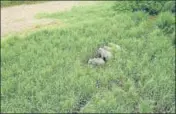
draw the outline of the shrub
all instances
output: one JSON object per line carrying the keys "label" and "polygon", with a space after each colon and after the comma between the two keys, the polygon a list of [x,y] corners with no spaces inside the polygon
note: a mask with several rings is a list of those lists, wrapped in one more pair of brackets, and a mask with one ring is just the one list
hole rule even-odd
{"label": "shrub", "polygon": [[126,10],[125,11],[129,10],[134,12],[135,11],[143,11],[149,13],[151,15],[155,15],[160,14],[158,13],[165,11],[163,12],[168,11],[174,13],[175,13],[175,1],[143,1],[137,0],[135,1],[129,1],[131,2],[127,1],[120,1],[119,3],[119,1],[114,5],[114,9],[117,10],[122,11]]}
{"label": "shrub", "polygon": [[176,11],[175,6],[176,8],[175,1],[169,1],[165,3],[162,9],[162,11],[169,11],[173,13],[175,13]]}
{"label": "shrub", "polygon": [[166,33],[173,33],[175,28],[175,19],[172,13],[168,12],[164,12],[160,13],[160,14],[157,19],[156,22],[157,27],[161,29]]}
{"label": "shrub", "polygon": [[134,11],[138,10],[136,11],[140,10],[146,12],[147,12],[151,15],[155,15],[159,13],[162,9],[162,7],[164,3],[164,1],[159,1],[161,2],[157,1],[136,1],[135,3],[135,7],[133,4],[133,11]]}

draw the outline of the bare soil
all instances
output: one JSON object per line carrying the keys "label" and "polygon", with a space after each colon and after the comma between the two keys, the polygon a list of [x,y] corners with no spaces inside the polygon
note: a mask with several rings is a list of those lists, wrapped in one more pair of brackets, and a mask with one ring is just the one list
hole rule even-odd
{"label": "bare soil", "polygon": [[48,25],[51,23],[60,23],[58,22],[52,22],[56,20],[50,19],[36,19],[35,16],[38,13],[42,12],[51,13],[55,12],[62,11],[70,10],[73,6],[84,5],[89,5],[95,3],[94,1],[49,1],[51,2],[37,3],[39,4],[26,5],[12,6],[14,7],[1,8],[1,36],[4,36],[12,32],[19,32],[23,30],[28,29],[35,28],[33,27],[40,24],[43,25]]}

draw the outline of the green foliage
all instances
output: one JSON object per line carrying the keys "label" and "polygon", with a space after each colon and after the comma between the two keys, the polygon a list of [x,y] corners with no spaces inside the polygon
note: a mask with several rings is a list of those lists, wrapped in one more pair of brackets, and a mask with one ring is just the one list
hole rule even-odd
{"label": "green foliage", "polygon": [[174,1],[169,1],[165,3],[162,9],[162,11],[167,12],[165,11],[169,11],[175,13],[176,11],[176,5],[175,7],[176,2]]}
{"label": "green foliage", "polygon": [[163,11],[173,12],[174,14],[175,10],[175,1],[147,1],[138,0],[134,1],[120,1],[116,2],[116,3],[113,8],[118,11],[141,11],[149,13],[151,15],[156,15]]}
{"label": "green foliage", "polygon": [[[116,11],[132,11],[133,9],[132,9],[133,5],[135,5],[134,1],[131,1],[129,2],[129,1],[119,1],[115,3],[115,5],[113,7],[114,10],[116,10]],[[130,3],[131,2],[131,3]]]}
{"label": "green foliage", "polygon": [[136,1],[135,7],[133,7],[133,10],[139,10],[147,12],[151,15],[155,15],[159,13],[162,9],[163,3],[164,5],[165,1]]}
{"label": "green foliage", "polygon": [[137,25],[142,22],[148,19],[148,14],[145,13],[141,11],[137,11],[139,12],[134,12],[132,16],[132,18]]}
{"label": "green foliage", "polygon": [[[73,112],[128,113],[156,113],[160,112],[175,113],[175,48],[170,37],[175,35],[175,31],[171,34],[165,34],[161,29],[154,26],[158,21],[152,20],[142,12],[121,12],[117,13],[112,8],[113,2],[101,4],[93,6],[87,6],[75,8],[70,11],[50,14],[43,13],[39,18],[54,18],[64,22],[67,26],[63,28],[48,28],[27,34],[26,36],[11,36],[6,40],[2,40],[1,47],[1,112],[12,113],[22,113],[26,112],[35,113],[64,113]],[[111,43],[109,42],[120,45],[122,49],[121,53],[116,56],[102,67],[92,67],[87,64],[87,60],[100,45]],[[161,16],[172,16],[167,13],[162,13]],[[156,19],[162,19],[159,15]],[[136,15],[137,19],[133,17]],[[137,24],[135,22],[139,20]]]}
{"label": "green foliage", "polygon": [[9,0],[5,0],[7,1],[1,1],[1,7],[6,7],[18,5],[25,4],[32,4],[44,2],[42,1],[31,0],[29,1],[25,0],[19,1]]}
{"label": "green foliage", "polygon": [[176,22],[175,24],[175,18],[173,14],[169,12],[163,12],[160,14],[159,15],[156,21],[156,25],[166,33],[173,33],[175,30],[175,26]]}
{"label": "green foliage", "polygon": [[151,108],[152,104],[151,105],[150,101],[143,100],[140,104],[139,107],[141,113],[151,113],[152,111],[152,106]]}

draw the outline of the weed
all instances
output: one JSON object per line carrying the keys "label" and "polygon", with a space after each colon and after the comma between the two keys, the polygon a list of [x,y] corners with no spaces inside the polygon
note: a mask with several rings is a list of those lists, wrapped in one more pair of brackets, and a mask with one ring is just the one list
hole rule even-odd
{"label": "weed", "polygon": [[[170,14],[166,13],[160,15],[165,18],[167,24],[163,21],[158,21],[148,19],[148,15],[145,15],[144,12],[138,12],[134,13],[129,11],[121,12],[117,13],[112,7],[114,2],[105,3],[92,6],[78,7],[68,12],[63,12],[43,15],[39,18],[55,18],[65,21],[69,26],[62,28],[51,28],[42,29],[36,32],[32,32],[26,36],[12,36],[1,43],[1,112],[14,112],[18,113],[31,112],[37,113],[46,112],[52,113],[81,112],[92,112],[107,113],[111,112],[126,113],[135,112],[152,113],[163,112],[174,113],[175,109],[175,47],[173,47],[173,39],[170,39],[170,33],[166,34],[159,28],[153,25],[154,22],[159,23],[156,25],[163,27],[171,25],[170,21],[172,18]],[[122,47],[123,51],[117,55],[103,67],[89,67],[85,61],[85,58],[93,53],[94,49],[97,49],[97,46],[109,43],[111,42],[119,45]],[[159,15],[156,19],[162,19]]]}

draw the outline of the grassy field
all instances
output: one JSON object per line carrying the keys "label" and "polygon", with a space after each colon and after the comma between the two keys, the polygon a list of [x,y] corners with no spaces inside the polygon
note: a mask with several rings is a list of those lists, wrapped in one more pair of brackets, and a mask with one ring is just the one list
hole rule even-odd
{"label": "grassy field", "polygon": [[39,1],[33,0],[29,1],[25,0],[19,1],[5,0],[7,1],[1,1],[1,7],[6,7],[19,5],[26,4],[34,4],[43,2],[45,1]]}
{"label": "grassy field", "polygon": [[[91,6],[75,7],[71,11],[51,14],[42,13],[35,16],[38,18],[53,18],[61,20],[67,26],[60,28],[48,28],[33,32],[25,36],[16,35],[10,36],[5,40],[1,42],[1,112],[49,112],[47,113],[56,112],[119,112],[129,113],[136,112],[166,112],[175,113],[175,107],[175,45],[174,40],[175,36],[175,32],[167,33],[158,27],[163,21],[163,16],[168,18],[168,20],[173,22],[175,17],[168,12],[162,13],[157,16],[150,16],[144,12],[113,11],[113,2],[109,2]],[[110,42],[120,45],[123,51],[114,54],[114,58],[105,65],[101,67],[92,67],[87,64],[87,60],[93,55],[97,47]]]}

